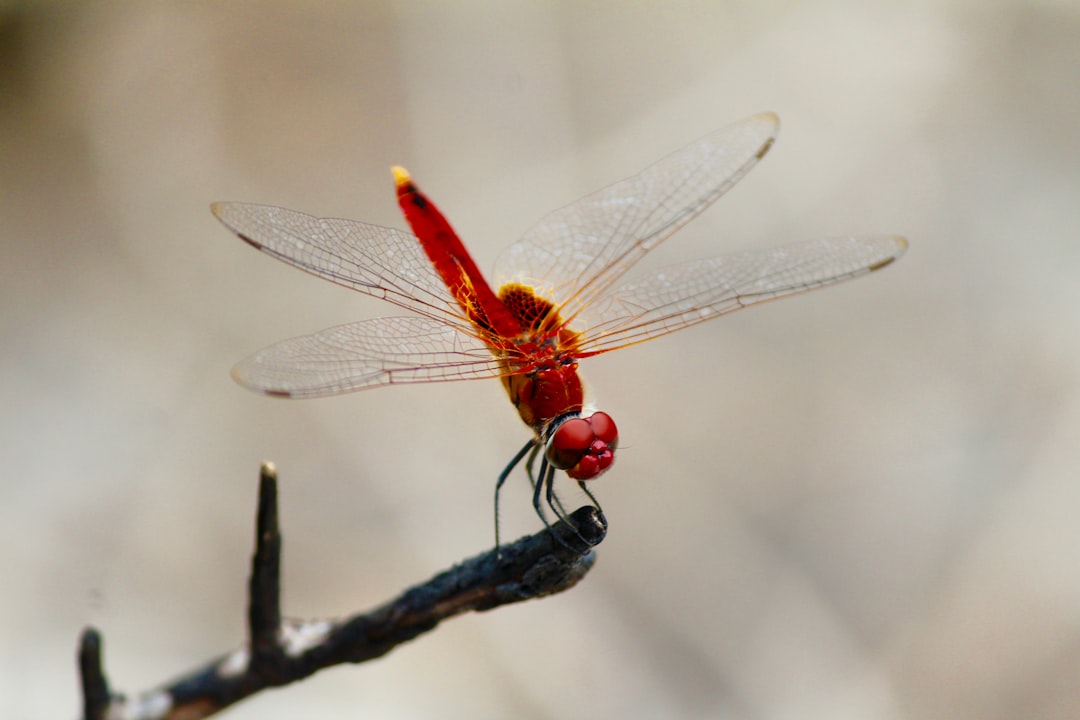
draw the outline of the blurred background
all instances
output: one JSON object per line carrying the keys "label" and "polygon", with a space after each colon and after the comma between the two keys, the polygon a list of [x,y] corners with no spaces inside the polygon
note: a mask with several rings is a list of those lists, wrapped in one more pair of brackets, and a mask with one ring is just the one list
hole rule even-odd
{"label": "blurred background", "polygon": [[[457,620],[369,665],[339,668],[235,707],[230,718],[793,718],[1080,718],[1080,242],[1080,52],[1080,5],[1074,2],[814,2],[364,3],[5,3],[0,13],[0,607],[0,715],[9,719],[77,716],[76,636],[90,623],[104,632],[107,673],[117,691],[144,691],[244,642],[245,591],[259,462],[273,459],[280,470],[287,615],[330,618],[370,608],[493,542],[491,492],[497,472],[528,436],[496,381],[401,387],[318,401],[276,401],[241,390],[228,376],[233,362],[272,342],[351,320],[401,312],[284,266],[248,248],[211,218],[210,201],[240,199],[401,227],[388,166],[403,163],[454,223],[484,268],[543,214],[638,170],[705,133],[764,109],[778,112],[784,125],[774,150],[743,183],[647,261],[649,265],[824,236],[888,232],[910,237],[910,253],[886,271],[837,288],[775,303],[582,365],[599,404],[620,422],[620,463],[594,486],[612,525],[592,574],[569,594]],[[514,476],[504,497],[503,532],[510,538],[537,530],[524,477]]]}

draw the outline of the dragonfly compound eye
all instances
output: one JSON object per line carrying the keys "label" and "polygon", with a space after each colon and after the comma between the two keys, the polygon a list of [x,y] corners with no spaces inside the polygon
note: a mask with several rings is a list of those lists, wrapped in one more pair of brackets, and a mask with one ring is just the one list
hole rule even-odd
{"label": "dragonfly compound eye", "polygon": [[547,443],[546,456],[550,464],[558,469],[565,470],[572,479],[585,480],[594,478],[609,468],[614,460],[614,452],[617,446],[617,429],[611,417],[605,413],[599,412],[587,418],[576,417],[566,420],[555,429]]}

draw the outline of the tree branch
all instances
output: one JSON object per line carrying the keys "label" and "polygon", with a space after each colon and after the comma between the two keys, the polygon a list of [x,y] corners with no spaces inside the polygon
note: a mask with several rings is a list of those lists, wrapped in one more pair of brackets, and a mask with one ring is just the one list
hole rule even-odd
{"label": "tree branch", "polygon": [[382,656],[399,645],[437,627],[441,621],[469,611],[482,611],[567,590],[581,580],[595,562],[594,548],[606,535],[606,521],[596,508],[587,505],[572,513],[568,520],[496,550],[467,559],[370,612],[338,620],[282,621],[280,606],[280,560],[281,538],[278,521],[276,469],[268,462],[261,470],[255,548],[249,582],[248,645],[208,662],[163,687],[130,699],[110,693],[101,660],[101,637],[95,629],[87,628],[80,639],[79,664],[83,690],[85,720],[103,720],[106,716],[142,720],[191,720],[208,716],[266,688],[289,684],[339,663],[360,663]]}

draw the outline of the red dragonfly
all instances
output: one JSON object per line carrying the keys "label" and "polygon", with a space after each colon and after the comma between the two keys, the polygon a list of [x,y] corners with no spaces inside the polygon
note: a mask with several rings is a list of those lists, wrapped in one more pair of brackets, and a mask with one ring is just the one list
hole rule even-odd
{"label": "red dragonfly", "polygon": [[[566,517],[552,488],[555,470],[566,471],[600,510],[584,482],[605,472],[613,463],[619,436],[613,418],[588,406],[576,367],[580,360],[655,338],[752,305],[851,279],[887,266],[904,252],[907,242],[898,236],[841,237],[676,264],[625,282],[622,276],[649,252],[733,187],[769,151],[779,128],[777,115],[765,112],[708,135],[634,175],[548,215],[501,255],[495,267],[496,286],[489,285],[452,227],[402,168],[393,168],[399,205],[414,233],[349,220],[321,218],[273,206],[225,202],[212,205],[212,212],[224,225],[253,247],[319,277],[413,311],[415,315],[381,318],[342,325],[272,345],[237,364],[232,375],[244,387],[278,397],[320,397],[394,384],[499,378],[532,436],[497,479],[495,500],[508,474],[525,456],[536,511],[547,526],[541,492],[553,514]],[[533,463],[542,449],[540,472],[533,476]]]}

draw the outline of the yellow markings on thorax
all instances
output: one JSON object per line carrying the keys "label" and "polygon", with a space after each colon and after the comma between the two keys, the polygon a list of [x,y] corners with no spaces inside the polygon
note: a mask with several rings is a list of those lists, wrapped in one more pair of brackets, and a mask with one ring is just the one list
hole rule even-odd
{"label": "yellow markings on thorax", "polygon": [[549,300],[537,294],[532,287],[517,283],[511,283],[501,287],[498,292],[499,299],[513,316],[517,319],[532,341],[545,345],[553,346],[559,350],[570,350],[576,347],[579,334],[565,327],[554,304]]}

